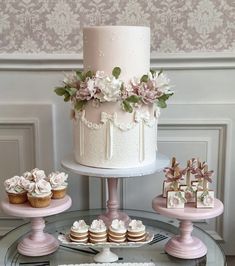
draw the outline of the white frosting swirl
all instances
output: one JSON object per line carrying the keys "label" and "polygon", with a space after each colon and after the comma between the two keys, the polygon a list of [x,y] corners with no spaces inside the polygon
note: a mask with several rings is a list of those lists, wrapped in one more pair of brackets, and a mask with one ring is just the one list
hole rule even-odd
{"label": "white frosting swirl", "polygon": [[50,174],[49,174],[48,178],[47,178],[51,185],[52,189],[61,188],[67,187],[67,185],[66,181],[68,177],[68,175],[63,172],[60,172],[56,171],[58,172],[53,172]]}
{"label": "white frosting swirl", "polygon": [[93,231],[99,232],[103,231],[107,231],[105,230],[107,229],[105,223],[101,220],[93,220],[91,226],[90,224],[90,228],[89,229]]}
{"label": "white frosting swirl", "polygon": [[33,196],[43,196],[50,195],[51,193],[51,187],[50,183],[43,179],[41,179],[34,183],[34,185],[33,190],[29,193]]}
{"label": "white frosting swirl", "polygon": [[24,177],[17,176],[13,176],[12,178],[5,180],[4,184],[5,188],[6,191],[10,193],[16,193],[14,194],[21,193],[22,193],[26,191],[22,185],[22,179],[23,181]]}
{"label": "white frosting swirl", "polygon": [[27,171],[24,173],[23,172],[23,177],[28,180],[33,181],[33,176],[31,172]]}
{"label": "white frosting swirl", "polygon": [[89,227],[85,222],[84,220],[78,220],[80,221],[75,221],[73,224],[71,229],[74,231],[85,232],[87,232]]}
{"label": "white frosting swirl", "polygon": [[121,233],[126,232],[126,229],[124,221],[118,220],[119,219],[114,219],[111,224],[110,229],[110,230],[115,231]]}
{"label": "white frosting swirl", "polygon": [[34,181],[36,182],[42,179],[45,179],[46,177],[45,173],[44,171],[37,168],[36,168],[32,170],[31,173]]}
{"label": "white frosting swirl", "polygon": [[143,225],[142,221],[138,220],[132,220],[129,224],[128,230],[131,231],[143,231],[145,230],[145,226]]}

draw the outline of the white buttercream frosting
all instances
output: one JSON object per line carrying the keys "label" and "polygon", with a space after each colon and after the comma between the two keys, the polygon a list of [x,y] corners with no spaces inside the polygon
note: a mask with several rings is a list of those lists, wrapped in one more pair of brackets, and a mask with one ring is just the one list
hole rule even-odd
{"label": "white buttercream frosting", "polygon": [[46,177],[44,170],[41,170],[37,168],[36,168],[31,171],[32,175],[34,181],[36,182],[42,179],[45,179]]}
{"label": "white buttercream frosting", "polygon": [[43,179],[41,179],[34,183],[34,185],[33,190],[29,193],[33,196],[39,197],[42,196],[46,196],[51,194],[51,187],[50,183]]}
{"label": "white buttercream frosting", "polygon": [[6,191],[10,193],[22,193],[26,191],[22,183],[23,183],[24,179],[25,181],[24,177],[20,176],[13,176],[12,178],[5,180],[4,184],[5,188]]}
{"label": "white buttercream frosting", "polygon": [[107,228],[106,227],[105,223],[101,220],[93,220],[91,225],[90,226],[89,230],[97,232],[101,232],[106,231]]}
{"label": "white buttercream frosting", "polygon": [[84,220],[78,220],[80,221],[75,221],[72,226],[71,229],[71,230],[76,231],[83,232],[87,232],[89,227]]}
{"label": "white buttercream frosting", "polygon": [[137,232],[146,230],[145,229],[145,226],[143,224],[141,220],[133,220],[129,223],[128,230],[129,231],[133,231]]}
{"label": "white buttercream frosting", "polygon": [[53,172],[50,174],[49,175],[47,179],[50,182],[52,189],[56,189],[63,188],[67,187],[67,185],[66,181],[68,177],[68,175],[63,172],[61,172],[55,171],[57,172]]}
{"label": "white buttercream frosting", "polygon": [[23,173],[23,177],[28,180],[33,181],[33,176],[31,172],[27,171]]}
{"label": "white buttercream frosting", "polygon": [[112,222],[110,227],[109,228],[109,229],[118,233],[125,233],[127,229],[126,229],[124,221],[116,219],[115,218]]}

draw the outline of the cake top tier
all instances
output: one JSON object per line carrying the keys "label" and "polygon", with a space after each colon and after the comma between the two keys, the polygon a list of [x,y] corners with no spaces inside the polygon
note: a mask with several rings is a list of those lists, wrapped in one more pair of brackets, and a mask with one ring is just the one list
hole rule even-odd
{"label": "cake top tier", "polygon": [[133,77],[140,77],[148,72],[150,68],[150,30],[148,27],[134,26],[96,26],[92,27],[84,27],[83,32],[84,70],[103,71],[109,76],[112,72],[113,68],[117,66],[121,68],[122,71],[120,77],[124,81],[128,81]]}

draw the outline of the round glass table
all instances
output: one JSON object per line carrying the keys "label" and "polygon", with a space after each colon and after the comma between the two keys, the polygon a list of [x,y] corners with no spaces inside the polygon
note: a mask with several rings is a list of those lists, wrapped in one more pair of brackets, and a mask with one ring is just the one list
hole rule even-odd
{"label": "round glass table", "polygon": [[[147,231],[154,234],[153,240],[149,243],[140,247],[130,248],[126,247],[120,248],[111,248],[118,255],[118,259],[117,263],[126,263],[124,262],[135,263],[152,262],[159,266],[182,265],[188,266],[195,265],[201,265],[221,266],[226,265],[225,256],[219,245],[205,232],[195,226],[192,234],[201,239],[207,247],[208,251],[204,257],[196,259],[181,259],[173,257],[164,252],[164,246],[172,236],[178,234],[178,221],[170,219],[154,213],[142,211],[128,210],[124,211],[133,219],[141,219],[147,228]],[[18,227],[7,234],[0,240],[0,265],[23,266],[56,266],[64,264],[71,264],[94,263],[93,257],[100,251],[96,248],[66,245],[61,243],[57,251],[47,256],[35,257],[29,257],[21,255],[17,251],[17,246],[21,239],[25,237],[30,231],[30,222]],[[75,220],[83,219],[89,224],[100,215],[104,210],[90,210],[86,211],[79,211],[67,212],[45,218],[46,224],[45,231],[57,237],[68,233],[71,226]]]}

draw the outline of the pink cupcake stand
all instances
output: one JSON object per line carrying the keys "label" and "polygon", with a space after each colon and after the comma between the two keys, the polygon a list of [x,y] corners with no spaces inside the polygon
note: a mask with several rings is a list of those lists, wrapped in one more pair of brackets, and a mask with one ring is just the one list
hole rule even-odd
{"label": "pink cupcake stand", "polygon": [[59,246],[59,242],[56,238],[49,234],[44,232],[45,224],[43,217],[49,216],[60,213],[70,208],[72,202],[70,197],[67,195],[62,199],[52,200],[50,206],[43,208],[35,208],[31,207],[29,203],[19,204],[10,204],[7,198],[1,202],[1,207],[4,212],[9,215],[17,217],[26,218],[30,218],[31,222],[31,232],[19,243],[17,248],[19,253],[23,255],[30,256],[40,256],[47,255],[56,251]]}
{"label": "pink cupcake stand", "polygon": [[120,211],[119,208],[118,196],[117,192],[118,180],[122,178],[142,176],[148,175],[156,172],[160,171],[169,164],[169,159],[165,156],[161,154],[157,153],[156,157],[156,161],[149,165],[141,167],[131,168],[118,168],[114,169],[90,167],[78,164],[74,160],[74,156],[70,155],[64,159],[61,163],[64,168],[74,173],[81,175],[98,177],[107,179],[108,190],[107,211],[98,217],[103,220],[108,227],[113,219],[117,219],[122,220],[127,224],[130,220],[129,216],[125,213]]}
{"label": "pink cupcake stand", "polygon": [[223,205],[221,201],[215,198],[214,208],[204,208],[206,209],[195,208],[195,203],[187,203],[184,209],[172,209],[166,208],[166,198],[163,198],[161,195],[154,198],[152,202],[152,206],[155,211],[165,216],[178,219],[180,221],[179,230],[179,235],[176,236],[170,239],[165,246],[165,251],[172,256],[184,259],[192,259],[199,258],[203,256],[207,253],[207,248],[203,242],[199,239],[191,235],[193,230],[193,225],[192,221],[195,221],[203,219],[208,219],[216,217],[223,213]]}

